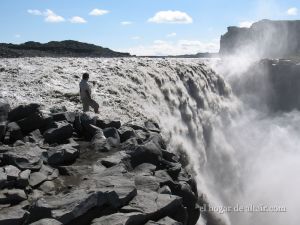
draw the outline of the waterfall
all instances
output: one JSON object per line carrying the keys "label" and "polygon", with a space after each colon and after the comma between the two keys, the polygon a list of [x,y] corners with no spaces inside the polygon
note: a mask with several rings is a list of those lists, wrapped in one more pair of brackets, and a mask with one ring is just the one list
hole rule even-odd
{"label": "waterfall", "polygon": [[[59,107],[64,106],[71,110],[81,110],[81,105],[78,99],[78,83],[83,72],[89,72],[95,99],[101,104],[99,117],[119,119],[123,122],[132,121],[139,122],[149,118],[155,121],[163,128],[163,137],[168,141],[170,150],[178,153],[181,159],[194,174],[197,180],[200,202],[207,204],[212,208],[200,218],[199,224],[248,225],[253,224],[276,225],[287,224],[296,225],[298,221],[297,212],[300,208],[298,191],[300,183],[297,179],[300,170],[299,161],[300,119],[298,111],[276,112],[265,101],[273,91],[268,79],[262,79],[262,76],[254,76],[250,88],[247,79],[254,70],[245,65],[243,71],[225,66],[218,61],[213,66],[209,66],[212,62],[199,59],[158,59],[136,58],[102,59],[87,58],[83,59],[65,58],[25,58],[23,59],[0,59],[0,66],[4,72],[0,73],[2,82],[0,96],[15,105],[22,103],[38,102],[43,104],[46,110],[54,106]],[[276,213],[272,212],[236,212],[227,209],[238,205],[243,206],[281,206],[287,208],[287,212]]]}

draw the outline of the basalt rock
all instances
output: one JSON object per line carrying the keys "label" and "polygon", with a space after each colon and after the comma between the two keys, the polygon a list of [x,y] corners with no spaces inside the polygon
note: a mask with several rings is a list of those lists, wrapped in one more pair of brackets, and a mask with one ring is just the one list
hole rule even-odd
{"label": "basalt rock", "polygon": [[83,113],[62,112],[40,113],[38,105],[24,105],[11,110],[10,119],[17,122],[10,122],[6,133],[7,145],[0,145],[0,225],[20,224],[25,225],[96,225],[101,224],[105,225],[114,224],[135,225],[154,224],[195,225],[199,215],[199,208],[196,203],[197,195],[196,185],[180,163],[178,157],[173,153],[166,151],[167,147],[160,134],[159,125],[151,121],[140,124],[128,123],[122,126],[119,121],[102,120],[89,114]]}

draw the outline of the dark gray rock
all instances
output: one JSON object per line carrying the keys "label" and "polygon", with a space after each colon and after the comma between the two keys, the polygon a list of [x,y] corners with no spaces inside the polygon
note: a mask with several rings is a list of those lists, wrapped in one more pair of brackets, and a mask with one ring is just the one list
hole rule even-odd
{"label": "dark gray rock", "polygon": [[22,171],[19,175],[18,182],[18,186],[24,188],[28,186],[29,184],[29,180],[31,172],[31,170],[27,170],[29,169]]}
{"label": "dark gray rock", "polygon": [[37,143],[41,143],[43,141],[43,137],[39,129],[35,130],[30,133],[29,134],[29,135],[24,138],[25,142]]}
{"label": "dark gray rock", "polygon": [[42,113],[38,112],[37,112],[33,114],[32,114],[25,118],[17,121],[16,123],[20,126],[21,129],[23,134],[25,135],[37,129],[39,129],[47,126],[49,122],[49,118],[48,120],[46,116],[45,118]]}
{"label": "dark gray rock", "polygon": [[0,143],[3,142],[5,135],[7,127],[7,122],[3,121],[5,122],[0,122]]}
{"label": "dark gray rock", "polygon": [[40,105],[39,104],[31,103],[33,104],[25,105],[21,105],[11,110],[8,114],[8,120],[11,122],[17,121],[27,117],[34,113],[39,112]]}
{"label": "dark gray rock", "polygon": [[44,216],[48,215],[64,224],[68,224],[75,219],[85,214],[89,210],[95,207],[100,206],[107,204],[107,200],[109,193],[90,191],[82,189],[78,189],[66,194],[61,194],[54,196],[46,196],[43,198],[38,200],[35,207],[35,212],[39,212],[39,216],[43,217]]}
{"label": "dark gray rock", "polygon": [[155,122],[148,120],[150,121],[147,121],[144,123],[145,127],[146,128],[150,131],[160,133],[160,129],[159,125]]}
{"label": "dark gray rock", "polygon": [[[146,192],[138,190],[137,195],[129,204],[129,205],[122,208],[122,212],[139,212],[146,216],[147,220],[152,220],[156,221],[160,219],[168,216],[172,218],[180,211],[184,210],[182,204],[181,198],[173,195],[161,194],[154,192],[150,191]],[[185,220],[188,219],[184,217],[181,219]]]}
{"label": "dark gray rock", "polygon": [[55,143],[61,143],[72,137],[73,133],[73,128],[71,124],[67,123],[57,123],[58,127],[56,128],[52,128],[46,131],[45,132],[43,135],[45,139],[46,142],[50,144]]}
{"label": "dark gray rock", "polygon": [[19,203],[27,199],[27,196],[23,190],[18,189],[14,189],[8,190],[9,189],[5,189],[0,191],[0,204],[9,204],[14,205]]}
{"label": "dark gray rock", "polygon": [[62,165],[69,164],[73,163],[79,156],[79,150],[72,147],[72,145],[68,144],[64,144],[66,145],[58,145],[60,146],[50,148],[46,154],[45,153],[47,160],[48,164],[56,166]]}
{"label": "dark gray rock", "polygon": [[5,186],[7,179],[7,174],[6,174],[4,169],[0,167],[0,189],[1,189]]}
{"label": "dark gray rock", "polygon": [[145,225],[184,225],[180,222],[176,222],[178,221],[171,219],[170,217],[166,217],[162,219],[160,219],[160,220],[156,222],[152,221],[147,222]]}
{"label": "dark gray rock", "polygon": [[172,194],[171,189],[166,185],[162,186],[158,191],[158,193],[163,194]]}
{"label": "dark gray rock", "polygon": [[106,137],[107,141],[110,145],[115,147],[119,146],[120,142],[120,137],[117,129],[115,128],[110,127],[108,128],[103,129],[104,136]]}
{"label": "dark gray rock", "polygon": [[47,180],[49,178],[43,173],[39,172],[35,172],[30,174],[29,183],[30,186],[35,188],[36,187],[38,186]]}
{"label": "dark gray rock", "polygon": [[100,161],[102,165],[103,165],[108,168],[119,164],[128,159],[129,156],[123,151],[119,151],[121,152],[117,152],[112,155],[106,157],[101,159]]}
{"label": "dark gray rock", "polygon": [[46,181],[40,185],[39,188],[40,190],[47,194],[48,194],[54,191],[55,189],[55,185],[53,181]]}
{"label": "dark gray rock", "polygon": [[7,176],[7,180],[10,181],[14,181],[18,179],[19,175],[20,171],[21,172],[17,167],[10,165],[7,166],[6,167],[5,165],[4,170]]}
{"label": "dark gray rock", "polygon": [[156,166],[152,164],[148,163],[143,163],[134,168],[133,172],[136,174],[152,175],[153,175],[155,170],[156,170]]}
{"label": "dark gray rock", "polygon": [[145,216],[140,213],[116,213],[111,215],[100,217],[102,218],[95,219],[92,221],[92,225],[134,225],[143,224],[147,221],[146,220]]}
{"label": "dark gray rock", "polygon": [[152,140],[151,140],[139,146],[135,149],[127,153],[131,156],[131,163],[133,168],[143,163],[150,163],[154,165],[158,165],[162,158],[162,154],[160,146],[159,146]]}
{"label": "dark gray rock", "polygon": [[79,115],[75,112],[58,112],[60,113],[55,113],[51,114],[52,117],[54,121],[58,122],[61,121],[66,121],[73,124],[77,115]]}
{"label": "dark gray rock", "polygon": [[31,225],[63,225],[62,223],[54,219],[42,219],[40,220],[30,224]]}
{"label": "dark gray rock", "polygon": [[121,126],[121,122],[119,121],[105,120],[97,119],[96,124],[96,126],[102,129],[108,128],[112,128],[119,129]]}
{"label": "dark gray rock", "polygon": [[120,140],[122,143],[126,141],[131,138],[134,138],[135,137],[135,133],[133,128],[125,126],[123,126],[117,131],[119,132]]}
{"label": "dark gray rock", "polygon": [[111,150],[112,148],[112,146],[108,143],[106,138],[103,133],[102,130],[100,131],[98,131],[93,137],[90,143],[92,149],[98,151],[103,152],[107,152]]}
{"label": "dark gray rock", "polygon": [[32,144],[26,143],[25,145],[14,147],[8,147],[9,151],[5,152],[3,155],[4,161],[9,164],[14,165],[16,166],[22,170],[24,170],[28,169],[36,171],[40,169],[42,165],[42,155],[45,150],[43,150],[39,147],[34,144]]}
{"label": "dark gray rock", "polygon": [[0,123],[5,122],[7,120],[9,111],[10,111],[10,106],[9,104],[4,102],[0,102]]}
{"label": "dark gray rock", "polygon": [[23,138],[23,134],[21,130],[21,129],[17,123],[13,122],[12,122],[7,125],[7,129],[6,134],[4,139],[4,143],[9,144],[11,144],[17,141],[18,140],[22,140]]}
{"label": "dark gray rock", "polygon": [[25,201],[20,204],[12,207],[8,207],[6,208],[0,209],[0,225],[23,225],[24,222],[29,213],[25,210],[23,209],[29,205],[27,201]]}
{"label": "dark gray rock", "polygon": [[160,184],[157,178],[153,176],[147,175],[142,175],[140,174],[135,176],[135,184],[137,189],[139,190],[148,191],[148,190],[152,191],[157,192],[160,186]]}

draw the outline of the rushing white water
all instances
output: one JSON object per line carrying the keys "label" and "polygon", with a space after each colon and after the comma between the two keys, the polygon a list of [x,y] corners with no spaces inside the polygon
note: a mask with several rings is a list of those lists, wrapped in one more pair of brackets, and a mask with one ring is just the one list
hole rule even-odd
{"label": "rushing white water", "polygon": [[[99,117],[108,118],[120,118],[123,122],[148,118],[156,120],[164,130],[164,137],[170,142],[170,150],[187,153],[190,162],[189,167],[195,172],[200,195],[204,194],[211,207],[215,207],[209,216],[200,218],[199,224],[206,224],[259,225],[280,225],[284,224],[297,225],[299,221],[297,214],[300,208],[298,189],[300,182],[297,178],[300,171],[299,131],[300,114],[296,111],[285,113],[272,113],[266,110],[262,100],[261,107],[254,107],[248,99],[262,98],[261,93],[253,92],[252,98],[245,98],[242,92],[235,96],[224,79],[230,81],[231,85],[244,84],[236,81],[244,79],[243,75],[249,65],[238,63],[243,71],[231,64],[216,69],[224,78],[219,76],[199,59],[116,59],[26,58],[24,59],[0,59],[0,71],[1,88],[0,97],[15,105],[25,102],[38,102],[43,104],[46,109],[55,106],[65,106],[69,109],[82,109],[78,97],[78,83],[83,72],[90,72],[96,100],[100,102],[101,108]],[[233,208],[238,204],[242,206],[277,206],[286,207],[287,212],[233,212],[233,209],[223,213],[229,207]],[[221,217],[223,222],[216,222],[216,217]]]}

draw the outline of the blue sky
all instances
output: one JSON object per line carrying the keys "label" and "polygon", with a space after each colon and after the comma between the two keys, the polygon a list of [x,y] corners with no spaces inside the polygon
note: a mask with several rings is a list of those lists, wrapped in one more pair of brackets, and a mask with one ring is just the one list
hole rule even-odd
{"label": "blue sky", "polygon": [[31,41],[47,42],[53,40],[64,40],[69,39],[92,43],[116,50],[128,51],[134,54],[146,55],[183,54],[210,51],[218,51],[220,35],[225,33],[228,25],[249,26],[253,22],[263,19],[278,19],[291,20],[300,19],[300,0],[294,0],[166,0],[0,0],[0,25],[1,29],[0,36],[0,42],[19,43]]}

